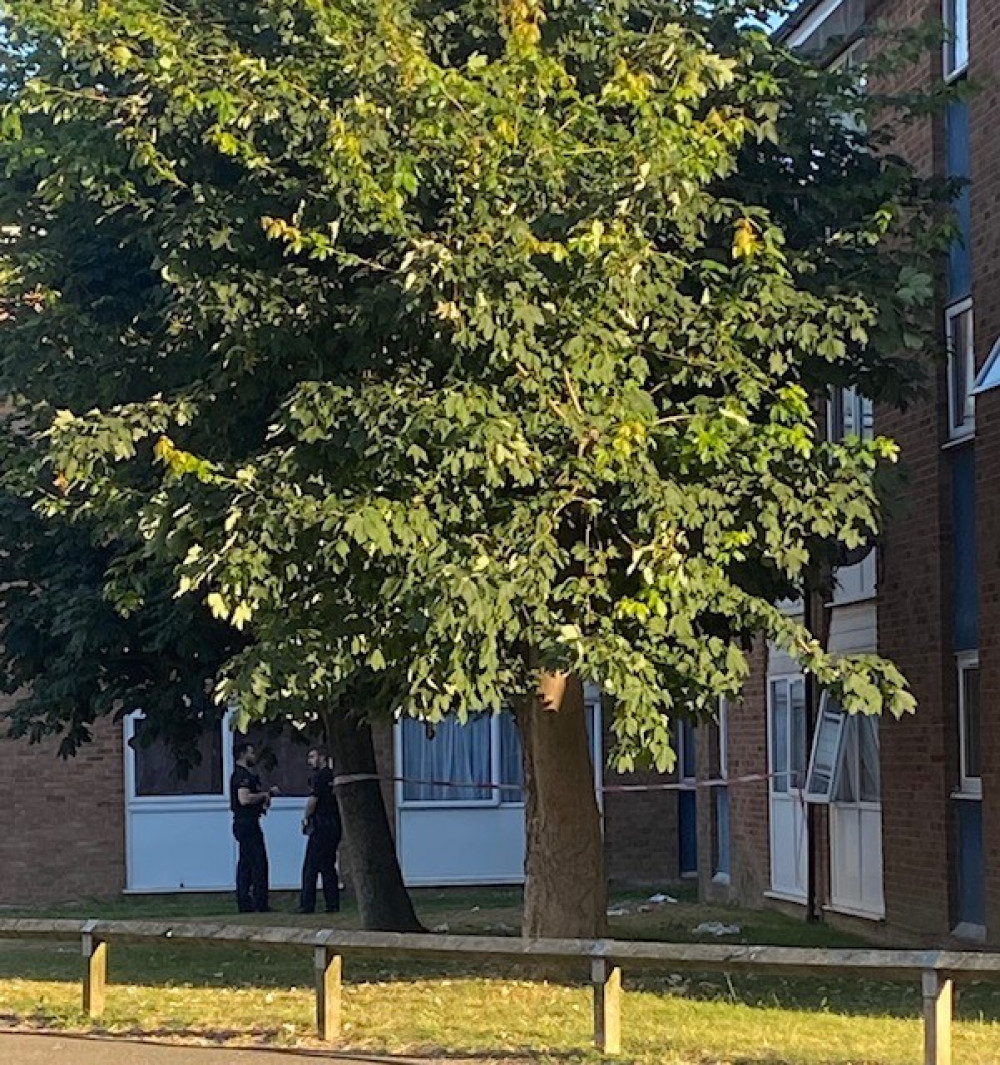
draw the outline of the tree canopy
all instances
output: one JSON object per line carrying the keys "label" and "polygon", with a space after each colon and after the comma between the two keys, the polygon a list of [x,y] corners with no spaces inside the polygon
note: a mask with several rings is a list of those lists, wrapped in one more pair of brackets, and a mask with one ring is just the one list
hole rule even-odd
{"label": "tree canopy", "polygon": [[798,60],[741,20],[739,5],[662,0],[238,0],[9,0],[0,128],[2,250],[0,388],[14,397],[18,462],[4,489],[113,554],[101,594],[125,617],[150,610],[160,589],[225,624],[232,641],[214,693],[252,716],[334,703],[363,676],[385,711],[429,718],[495,709],[533,691],[539,671],[571,673],[600,685],[613,703],[618,765],[671,764],[671,720],[707,711],[746,680],[749,640],[764,635],[787,650],[850,710],[905,712],[914,704],[897,669],[874,656],[832,657],[780,604],[832,543],[857,547],[880,528],[879,469],[898,457],[891,440],[827,442],[817,421],[828,387],[853,384],[875,399],[905,400],[933,343],[925,325],[940,195],[851,116],[867,107],[857,85]]}

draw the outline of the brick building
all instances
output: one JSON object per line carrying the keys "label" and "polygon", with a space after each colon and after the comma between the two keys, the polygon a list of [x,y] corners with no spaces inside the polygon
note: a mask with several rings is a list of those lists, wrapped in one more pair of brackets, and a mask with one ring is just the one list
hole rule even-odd
{"label": "brick building", "polygon": [[[131,742],[142,721],[137,715],[117,724],[105,720],[95,728],[93,741],[67,762],[57,758],[55,743],[0,742],[0,801],[4,830],[0,835],[0,906],[133,894],[232,890],[236,858],[226,788],[232,765],[232,737],[226,724],[205,733],[200,764],[185,780],[178,779],[170,754],[157,743],[145,749]],[[487,718],[459,739],[447,725],[430,742],[420,725],[376,729],[376,752],[404,876],[411,886],[516,883],[523,880],[523,798],[518,790],[451,789],[388,780],[401,772],[419,779],[485,780],[516,786],[521,759],[509,721]],[[639,794],[613,792],[603,797],[608,875],[618,882],[663,884],[679,877],[682,862],[677,822],[682,804],[690,816],[683,837],[691,873],[695,838],[693,790],[681,795],[660,790]],[[307,792],[304,759],[308,744],[280,733],[252,737],[274,758],[261,769],[267,783],[277,782],[284,793],[272,806],[265,823],[273,888],[298,887],[304,843],[298,827]],[[603,765],[596,699],[590,699],[595,765]]]}
{"label": "brick building", "polygon": [[[878,408],[849,393],[832,397],[829,422],[834,430],[885,434],[899,441],[907,480],[904,503],[877,549],[861,564],[839,573],[830,641],[832,650],[877,651],[900,665],[918,701],[917,714],[900,721],[845,720],[830,703],[818,718],[813,752],[806,751],[804,682],[792,662],[764,649],[741,705],[729,710],[728,776],[789,770],[818,803],[812,821],[816,854],[814,902],[833,920],[851,923],[874,937],[1000,942],[1000,719],[988,709],[1000,694],[1000,488],[992,463],[1000,453],[1000,365],[991,358],[1000,330],[1000,148],[991,119],[1000,103],[1000,8],[991,0],[933,0],[806,0],[778,32],[785,42],[831,64],[848,63],[866,47],[866,25],[915,26],[943,19],[951,32],[945,47],[909,69],[900,88],[930,90],[939,83],[971,79],[981,87],[967,102],[953,102],[944,115],[895,130],[895,148],[925,172],[970,179],[956,207],[961,231],[941,275],[939,317],[949,356],[931,369],[927,394],[904,412]],[[797,787],[788,794],[773,780],[704,793],[699,812],[702,893],[753,904],[769,898],[805,911],[809,818]],[[719,729],[703,729],[702,773],[718,769]],[[721,822],[731,846],[725,871],[716,865]],[[719,803],[729,806],[720,822]]]}

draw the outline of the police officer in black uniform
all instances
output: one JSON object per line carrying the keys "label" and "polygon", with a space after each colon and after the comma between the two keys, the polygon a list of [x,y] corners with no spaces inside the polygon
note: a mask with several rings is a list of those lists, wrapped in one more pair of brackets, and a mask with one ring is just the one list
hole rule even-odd
{"label": "police officer in black uniform", "polygon": [[314,913],[316,904],[317,878],[321,876],[326,912],[331,914],[340,910],[339,886],[336,868],[336,856],[342,834],[340,811],[334,791],[334,777],[327,750],[322,747],[312,747],[307,756],[309,767],[315,771],[310,781],[311,793],[307,802],[302,828],[308,839],[303,868],[299,913]]}
{"label": "police officer in black uniform", "polygon": [[253,744],[242,742],[235,747],[235,766],[230,785],[230,801],[233,814],[233,833],[239,845],[236,885],[239,912],[267,912],[270,908],[268,903],[269,875],[266,849],[260,819],[270,805],[271,798],[279,792],[275,786],[268,791],[263,791],[259,776],[251,771],[256,764],[256,753]]}

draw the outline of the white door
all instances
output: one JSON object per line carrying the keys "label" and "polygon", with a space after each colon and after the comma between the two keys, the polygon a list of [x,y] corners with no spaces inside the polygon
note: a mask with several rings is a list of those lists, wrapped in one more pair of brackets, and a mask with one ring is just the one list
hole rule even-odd
{"label": "white door", "polygon": [[802,791],[807,760],[805,686],[802,676],[770,678],[768,703],[771,889],[774,894],[798,900],[806,897],[808,869],[807,817]]}
{"label": "white door", "polygon": [[878,729],[878,718],[862,715],[846,717],[830,812],[831,836],[831,901],[834,908],[867,917],[880,918],[884,916],[883,876]]}
{"label": "white door", "polygon": [[[422,722],[407,718],[395,727],[397,832],[397,848],[405,882],[410,886],[523,883],[525,850],[523,771],[519,734],[511,714],[479,715],[464,725],[449,717],[429,730]],[[596,788],[600,788],[602,777],[599,692],[588,688],[586,695],[588,724],[591,734]]]}

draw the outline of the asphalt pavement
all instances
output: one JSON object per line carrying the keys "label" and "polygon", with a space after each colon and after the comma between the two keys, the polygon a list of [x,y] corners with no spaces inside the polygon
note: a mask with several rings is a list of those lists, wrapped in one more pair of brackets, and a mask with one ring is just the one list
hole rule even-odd
{"label": "asphalt pavement", "polygon": [[[448,1065],[464,1065],[460,1060],[425,1057],[372,1055],[353,1055],[332,1050],[307,1050],[197,1046],[97,1036],[0,1031],[0,1065],[440,1065],[445,1059]],[[491,1065],[481,1058],[474,1065]]]}

